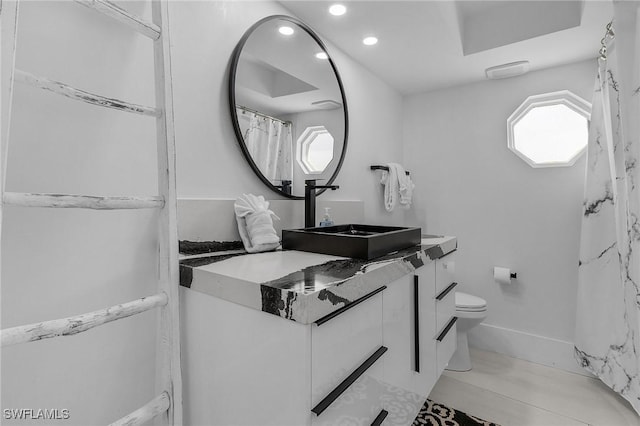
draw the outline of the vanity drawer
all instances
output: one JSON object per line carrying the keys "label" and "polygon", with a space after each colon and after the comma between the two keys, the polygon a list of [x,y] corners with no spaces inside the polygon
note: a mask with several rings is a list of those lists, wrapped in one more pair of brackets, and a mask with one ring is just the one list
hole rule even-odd
{"label": "vanity drawer", "polygon": [[456,307],[455,302],[455,290],[457,287],[457,283],[453,282],[443,290],[437,294],[435,299],[436,315],[436,330],[443,330],[447,324],[455,315],[455,311]]}
{"label": "vanity drawer", "polygon": [[[383,374],[383,363],[384,353],[388,350],[383,346],[382,333],[382,292],[379,291],[351,308],[325,322],[311,325],[311,410],[312,425],[328,424],[336,424],[337,419],[343,415],[367,420],[366,424],[370,424],[380,412],[382,405],[381,397],[375,397],[380,391],[376,384]],[[354,382],[344,389],[344,381],[354,377],[353,373],[358,373]],[[335,393],[341,387],[344,393]],[[325,407],[327,401],[331,402]]]}
{"label": "vanity drawer", "polygon": [[436,352],[437,376],[439,377],[446,367],[457,347],[457,331],[456,324],[457,318],[453,317],[441,331],[436,338]]}
{"label": "vanity drawer", "polygon": [[455,276],[457,252],[454,251],[439,259],[436,259],[436,294],[439,294],[443,291],[456,280]]}
{"label": "vanity drawer", "polygon": [[352,372],[345,382],[341,383],[322,400],[312,408],[311,419],[311,426],[332,426],[344,424],[346,418],[355,424],[372,425],[384,409],[385,393],[386,388],[382,381],[377,378],[382,376],[383,366],[383,358],[388,348],[382,346],[376,350],[360,365]]}

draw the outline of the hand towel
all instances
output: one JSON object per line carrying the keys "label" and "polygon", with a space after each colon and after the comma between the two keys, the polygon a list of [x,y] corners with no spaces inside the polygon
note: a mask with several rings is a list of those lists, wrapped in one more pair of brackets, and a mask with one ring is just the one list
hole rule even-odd
{"label": "hand towel", "polygon": [[391,162],[388,166],[389,171],[383,170],[380,183],[384,186],[384,197],[383,201],[385,209],[390,212],[393,211],[397,203],[398,191],[398,186],[397,171],[395,167],[391,167]]}
{"label": "hand towel", "polygon": [[398,178],[398,182],[399,202],[401,207],[405,209],[409,209],[411,205],[412,201],[413,190],[415,186],[409,174],[407,174],[403,167],[399,165],[396,165]]}
{"label": "hand towel", "polygon": [[388,171],[383,171],[381,180],[381,184],[385,185],[384,192],[384,205],[386,210],[390,212],[394,210],[398,202],[402,208],[409,209],[412,201],[413,190],[415,186],[410,177],[407,175],[403,166],[397,163],[387,163]]}
{"label": "hand towel", "polygon": [[272,217],[280,220],[269,208],[269,203],[265,200],[263,196],[256,196],[252,194],[244,194],[234,202],[234,208],[240,236],[247,252],[252,253],[273,250],[277,248],[280,244],[280,240],[273,226]]}

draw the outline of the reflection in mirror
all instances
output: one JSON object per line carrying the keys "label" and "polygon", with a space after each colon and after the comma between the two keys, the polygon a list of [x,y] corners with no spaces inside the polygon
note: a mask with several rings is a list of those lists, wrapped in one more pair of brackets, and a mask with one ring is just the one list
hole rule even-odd
{"label": "reflection in mirror", "polygon": [[244,154],[255,172],[272,189],[291,198],[303,197],[304,192],[304,179],[325,180],[328,185],[336,177],[344,157],[348,127],[344,94],[338,74],[321,41],[307,26],[292,17],[274,16],[262,20],[249,29],[239,44],[234,55],[230,77],[230,101],[235,130]]}
{"label": "reflection in mirror", "polygon": [[293,173],[291,158],[292,123],[283,121],[249,109],[245,107],[237,107],[238,122],[247,151],[263,175],[271,182],[291,181]]}
{"label": "reflection in mirror", "polygon": [[321,174],[327,167],[333,158],[334,139],[330,132],[323,126],[307,127],[297,142],[297,160],[305,173],[310,174]]}

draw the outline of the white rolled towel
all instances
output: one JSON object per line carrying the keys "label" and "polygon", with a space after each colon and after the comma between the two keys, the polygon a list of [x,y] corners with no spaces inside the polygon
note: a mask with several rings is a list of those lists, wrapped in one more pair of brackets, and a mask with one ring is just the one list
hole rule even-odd
{"label": "white rolled towel", "polygon": [[389,171],[383,170],[380,183],[384,186],[384,196],[383,203],[386,210],[390,212],[393,211],[396,205],[398,196],[398,184],[397,173],[395,168],[389,167]]}
{"label": "white rolled towel", "polygon": [[274,229],[272,218],[280,219],[269,208],[269,203],[265,200],[263,196],[256,196],[252,194],[244,194],[234,202],[234,208],[240,236],[247,252],[252,253],[273,250],[280,246],[280,240]]}
{"label": "white rolled towel", "polygon": [[392,212],[398,203],[402,208],[409,209],[411,205],[414,185],[409,175],[407,175],[403,166],[397,163],[388,163],[387,166],[389,170],[382,173],[381,184],[384,185],[384,204],[386,211]]}
{"label": "white rolled towel", "polygon": [[400,206],[405,209],[409,209],[411,205],[412,201],[413,190],[415,186],[410,176],[406,172],[402,166],[396,164],[397,170],[399,201]]}

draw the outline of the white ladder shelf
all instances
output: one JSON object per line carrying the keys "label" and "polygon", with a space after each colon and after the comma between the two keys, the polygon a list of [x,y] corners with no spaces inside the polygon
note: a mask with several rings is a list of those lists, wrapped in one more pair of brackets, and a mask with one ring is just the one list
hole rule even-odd
{"label": "white ladder shelf", "polygon": [[[0,330],[1,345],[5,346],[80,333],[110,322],[131,316],[156,308],[160,309],[158,348],[159,357],[156,376],[158,395],[142,407],[117,421],[111,425],[139,425],[155,418],[164,424],[182,425],[182,388],[180,364],[179,304],[178,283],[179,276],[178,261],[175,174],[175,141],[173,124],[172,85],[167,24],[168,0],[152,0],[152,22],[146,22],[107,0],[77,0],[75,1],[124,24],[153,40],[154,54],[156,107],[138,105],[87,92],[77,88],[15,69],[15,41],[18,27],[19,1],[0,1],[0,23],[2,46],[10,46],[10,59],[11,69],[2,69],[2,86],[0,168],[0,220],[5,206],[16,206],[48,208],[76,208],[102,210],[133,209],[159,209],[158,242],[159,268],[158,293],[153,295],[96,311],[69,317]],[[138,197],[106,197],[91,195],[25,193],[4,192],[11,106],[14,82],[28,84],[76,100],[95,105],[156,118],[156,126],[158,161],[158,196]]]}

